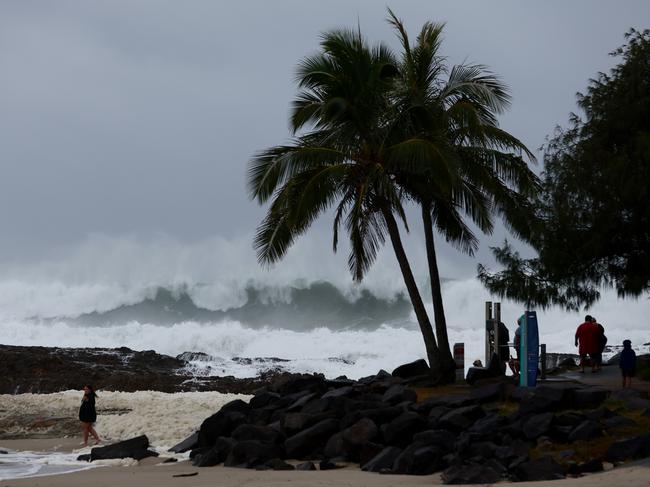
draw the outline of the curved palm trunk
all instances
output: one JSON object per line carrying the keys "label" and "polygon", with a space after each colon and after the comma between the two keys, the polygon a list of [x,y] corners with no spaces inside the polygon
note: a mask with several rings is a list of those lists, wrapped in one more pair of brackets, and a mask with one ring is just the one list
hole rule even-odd
{"label": "curved palm trunk", "polygon": [[431,206],[424,203],[421,206],[424,229],[431,290],[438,349],[439,349],[441,364],[441,375],[444,382],[454,382],[455,378],[455,362],[451,353],[450,349],[443,303],[441,292],[441,286],[433,234],[433,224],[431,216]]}
{"label": "curved palm trunk", "polygon": [[383,213],[391,240],[392,245],[402,273],[406,287],[416,315],[424,341],[429,364],[433,375],[439,380],[441,373],[441,356],[431,324],[427,314],[409,263],[402,244],[397,223],[392,213],[385,209]]}

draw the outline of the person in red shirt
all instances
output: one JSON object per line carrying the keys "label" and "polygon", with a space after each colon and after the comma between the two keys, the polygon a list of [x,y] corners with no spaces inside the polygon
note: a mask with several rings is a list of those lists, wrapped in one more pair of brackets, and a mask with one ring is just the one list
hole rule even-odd
{"label": "person in red shirt", "polygon": [[588,354],[592,368],[592,372],[596,372],[597,370],[596,356],[599,348],[599,342],[598,338],[600,330],[590,315],[587,315],[584,322],[577,328],[575,336],[575,346],[579,346],[580,364],[582,369],[580,373],[584,373],[585,365],[587,356]]}

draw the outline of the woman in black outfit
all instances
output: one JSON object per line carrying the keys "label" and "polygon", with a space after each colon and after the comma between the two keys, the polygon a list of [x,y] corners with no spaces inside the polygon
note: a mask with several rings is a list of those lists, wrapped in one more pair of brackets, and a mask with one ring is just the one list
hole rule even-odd
{"label": "woman in black outfit", "polygon": [[89,433],[95,440],[96,444],[100,443],[100,439],[93,427],[93,425],[96,421],[97,415],[95,407],[95,398],[97,397],[92,386],[90,385],[84,385],[84,394],[79,411],[79,418],[82,424],[84,439],[83,445],[87,446]]}

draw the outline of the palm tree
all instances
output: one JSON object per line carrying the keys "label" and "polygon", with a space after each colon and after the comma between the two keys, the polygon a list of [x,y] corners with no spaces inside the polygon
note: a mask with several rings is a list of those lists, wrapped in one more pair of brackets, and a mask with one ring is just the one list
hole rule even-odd
{"label": "palm tree", "polygon": [[[525,237],[529,232],[529,198],[539,187],[539,181],[523,160],[522,153],[534,162],[534,157],[519,140],[498,127],[496,116],[508,107],[510,98],[505,87],[498,78],[477,65],[459,65],[448,70],[439,52],[444,24],[425,23],[412,47],[402,22],[389,10],[389,21],[396,30],[402,46],[402,59],[399,65],[400,75],[395,97],[404,142],[388,171],[394,173],[398,184],[421,208],[424,229],[438,347],[440,351],[442,374],[447,380],[453,380],[454,364],[449,345],[433,232],[434,226],[445,239],[463,252],[472,256],[478,245],[478,240],[464,220],[466,216],[481,232],[492,233],[494,213],[500,214],[509,228],[518,236]],[[447,80],[441,78],[449,72]]]}
{"label": "palm tree", "polygon": [[401,146],[395,137],[400,134],[395,113],[394,90],[397,77],[397,60],[383,44],[370,48],[359,32],[336,30],[323,35],[321,44],[322,52],[303,60],[299,65],[297,77],[299,92],[293,104],[291,119],[294,138],[290,144],[271,148],[256,154],[249,165],[248,180],[250,195],[261,204],[270,201],[270,207],[256,234],[255,245],[261,263],[268,264],[280,260],[296,237],[305,232],[316,217],[330,208],[334,209],[334,248],[336,252],[340,224],[344,224],[350,242],[349,267],[355,280],[361,280],[372,264],[388,232],[424,339],[428,360],[433,371],[440,370],[440,355],[436,339],[401,240],[398,221],[406,222],[402,201],[403,193],[396,183],[395,175],[386,170]]}
{"label": "palm tree", "polygon": [[[355,280],[361,280],[373,262],[388,233],[422,333],[430,366],[438,381],[449,382],[454,380],[454,366],[449,346],[433,233],[433,227],[448,241],[471,256],[479,244],[465,218],[487,234],[493,230],[493,214],[500,214],[515,233],[527,235],[526,196],[536,189],[537,179],[521,158],[522,153],[533,159],[521,142],[497,127],[496,115],[508,105],[509,97],[500,81],[480,66],[454,66],[449,72],[438,52],[443,25],[426,23],[412,47],[402,23],[389,10],[391,23],[397,30],[404,50],[400,61],[383,44],[370,48],[359,32],[333,31],[323,35],[320,53],[302,60],[298,70],[299,93],[293,104],[291,119],[294,138],[289,145],[273,147],[257,154],[250,163],[248,178],[250,195],[262,205],[270,200],[270,207],[254,240],[260,262],[267,264],[280,260],[295,239],[307,230],[317,216],[333,207],[334,211],[334,248],[336,252],[340,224],[344,223],[350,242],[349,266]],[[398,220],[408,228],[403,205],[408,200],[420,205],[424,228],[436,328],[435,335],[402,243]]]}

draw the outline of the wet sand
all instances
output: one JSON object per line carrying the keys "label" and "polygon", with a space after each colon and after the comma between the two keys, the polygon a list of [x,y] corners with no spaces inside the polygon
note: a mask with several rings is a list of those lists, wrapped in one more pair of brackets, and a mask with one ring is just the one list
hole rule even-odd
{"label": "wet sand", "polygon": [[[108,466],[67,474],[0,481],[0,487],[86,487],[90,485],[94,487],[139,487],[151,485],[158,487],[190,486],[195,487],[236,487],[240,486],[255,487],[270,487],[291,485],[309,487],[341,486],[370,487],[398,486],[403,487],[420,487],[443,484],[439,474],[423,476],[385,475],[363,472],[353,465],[340,470],[303,472],[295,471],[260,471],[222,467],[196,468],[186,461],[169,464],[161,464],[162,458],[148,458],[132,466]],[[522,482],[516,485],[543,487],[557,486],[592,487],[610,487],[618,485],[629,487],[647,487],[650,482],[650,458],[615,468],[606,472],[556,481]],[[71,451],[79,446],[76,438],[53,439],[0,440],[0,446],[16,450],[30,450]],[[174,475],[195,473],[196,475],[178,477]]]}

